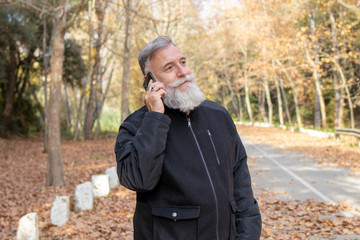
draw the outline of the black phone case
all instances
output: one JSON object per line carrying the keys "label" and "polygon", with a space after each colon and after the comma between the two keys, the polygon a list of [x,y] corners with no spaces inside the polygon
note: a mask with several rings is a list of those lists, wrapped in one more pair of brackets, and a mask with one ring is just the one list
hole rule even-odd
{"label": "black phone case", "polygon": [[144,87],[146,91],[148,87],[148,85],[151,79],[152,79],[154,83],[156,80],[152,74],[150,73],[152,72],[148,72],[145,77],[144,84],[143,82],[143,87]]}

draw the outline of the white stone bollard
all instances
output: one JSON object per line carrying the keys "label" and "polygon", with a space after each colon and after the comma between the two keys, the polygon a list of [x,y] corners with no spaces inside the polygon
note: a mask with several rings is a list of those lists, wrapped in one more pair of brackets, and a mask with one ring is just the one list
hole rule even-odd
{"label": "white stone bollard", "polygon": [[109,194],[110,190],[109,180],[109,176],[105,174],[102,174],[98,175],[93,175],[91,180],[93,187],[93,192],[94,198],[106,196]]}
{"label": "white stone bollard", "polygon": [[75,203],[74,210],[77,211],[89,210],[93,209],[93,187],[91,183],[92,182],[87,181],[87,182],[77,185],[75,191]]}
{"label": "white stone bollard", "polygon": [[16,240],[38,240],[39,238],[38,219],[37,213],[29,213],[20,218],[16,236]]}
{"label": "white stone bollard", "polygon": [[70,197],[68,196],[56,196],[52,204],[51,213],[50,215],[51,223],[60,227],[61,226],[65,224],[68,221],[69,217]]}
{"label": "white stone bollard", "polygon": [[112,167],[107,169],[106,168],[105,174],[109,176],[109,180],[110,188],[114,188],[118,186],[119,186],[119,179],[117,174],[117,170],[116,167]]}

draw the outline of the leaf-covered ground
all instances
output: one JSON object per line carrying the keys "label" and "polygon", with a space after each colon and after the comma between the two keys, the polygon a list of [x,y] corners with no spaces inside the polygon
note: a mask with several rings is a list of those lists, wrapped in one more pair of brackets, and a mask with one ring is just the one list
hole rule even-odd
{"label": "leaf-covered ground", "polygon": [[[134,193],[121,187],[113,189],[108,197],[100,198],[95,200],[93,210],[80,212],[71,211],[69,221],[61,227],[51,226],[50,219],[51,204],[55,195],[69,195],[73,204],[73,196],[76,185],[90,180],[92,175],[104,173],[105,169],[115,165],[113,149],[115,137],[94,141],[62,141],[62,154],[66,185],[65,187],[45,187],[45,177],[47,156],[43,152],[42,138],[14,139],[8,140],[0,139],[0,182],[1,186],[0,197],[0,239],[14,239],[20,217],[31,212],[37,212],[39,216],[39,226],[41,239],[132,239],[132,216],[134,209],[135,197]],[[258,199],[263,217],[262,239],[316,239],[325,238],[330,239],[338,235],[344,235],[346,239],[357,239],[355,234],[360,235],[360,221],[359,217],[347,218],[343,217],[340,212],[346,210],[350,207],[345,202],[335,206],[311,200],[301,202],[296,200],[286,201],[279,201],[274,194],[265,191],[255,186],[256,198]],[[284,149],[302,152],[317,159],[321,162],[334,165],[351,166],[355,174],[359,172],[360,150],[357,148],[338,143],[334,140],[320,139],[297,133],[276,129],[271,129],[248,127],[239,127],[241,135],[248,137],[255,141],[262,141]],[[252,157],[249,155],[249,164],[252,165]]]}

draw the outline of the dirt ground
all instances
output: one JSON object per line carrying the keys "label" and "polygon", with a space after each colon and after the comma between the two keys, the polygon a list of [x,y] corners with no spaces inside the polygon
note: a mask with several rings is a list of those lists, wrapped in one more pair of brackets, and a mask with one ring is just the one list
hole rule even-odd
{"label": "dirt ground", "polygon": [[[109,196],[94,200],[94,210],[78,212],[73,211],[73,197],[76,185],[90,180],[92,175],[101,174],[109,167],[115,166],[114,146],[115,136],[109,138],[93,141],[71,141],[67,140],[62,142],[62,155],[66,186],[62,187],[45,187],[47,155],[43,153],[43,143],[41,138],[16,138],[8,140],[0,139],[0,182],[1,186],[0,197],[0,239],[14,239],[20,217],[28,213],[37,212],[39,219],[40,239],[132,239],[132,215],[134,210],[135,198],[134,193],[120,186],[112,190]],[[335,206],[310,200],[303,202],[295,200],[285,202],[276,200],[271,193],[256,189],[258,199],[263,217],[263,226],[262,239],[307,239],[311,236],[315,239],[326,238],[330,239],[336,235],[345,235],[350,239],[354,239],[351,234],[360,234],[360,219],[356,217],[346,218],[341,216],[340,212],[350,207],[345,202]],[[253,141],[260,141],[277,146],[283,149],[297,151],[313,157],[323,164],[339,165],[351,168],[357,174],[360,168],[360,151],[358,147],[351,147],[346,143],[342,143],[335,140],[321,139],[303,134],[272,128],[262,128],[239,126],[239,131],[241,135],[248,137]],[[68,195],[71,199],[71,211],[69,221],[61,227],[56,227],[50,223],[50,214],[51,204],[55,196]],[[253,158],[249,155],[249,166]]]}

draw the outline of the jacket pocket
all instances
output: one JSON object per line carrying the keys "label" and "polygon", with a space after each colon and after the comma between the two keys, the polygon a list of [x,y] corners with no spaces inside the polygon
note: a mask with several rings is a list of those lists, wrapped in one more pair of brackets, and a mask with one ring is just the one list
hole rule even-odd
{"label": "jacket pocket", "polygon": [[235,239],[236,233],[236,226],[235,217],[236,209],[237,209],[235,200],[231,200],[230,203],[230,214],[231,218],[230,225],[230,235],[229,239],[231,240]]}
{"label": "jacket pocket", "polygon": [[153,240],[160,240],[198,240],[198,220],[200,213],[200,207],[196,206],[189,207],[187,206],[153,206],[152,209],[152,214],[154,219]]}
{"label": "jacket pocket", "polygon": [[207,130],[207,133],[210,139],[215,155],[218,165],[220,165],[220,160],[215,146],[212,135],[210,131],[211,130]]}

